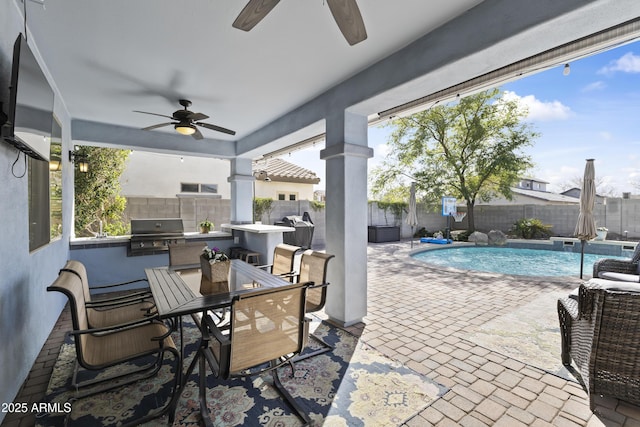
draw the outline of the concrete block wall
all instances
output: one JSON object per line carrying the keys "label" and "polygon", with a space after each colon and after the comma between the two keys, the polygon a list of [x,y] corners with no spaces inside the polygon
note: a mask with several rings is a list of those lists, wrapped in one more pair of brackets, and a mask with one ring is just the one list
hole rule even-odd
{"label": "concrete block wall", "polygon": [[199,223],[207,218],[218,228],[221,224],[230,222],[230,202],[228,199],[196,197],[162,198],[127,197],[127,206],[124,213],[124,218],[127,223],[132,219],[157,218],[182,218],[185,230],[185,232],[190,232],[199,231]]}
{"label": "concrete block wall", "polygon": [[[226,199],[219,199],[196,197],[182,197],[178,198],[128,198],[125,214],[127,222],[132,218],[183,218],[186,232],[199,231],[198,223],[207,217],[217,226],[230,221],[230,201]],[[475,221],[477,230],[485,232],[492,230],[500,230],[507,234],[516,221],[523,218],[537,218],[545,223],[553,225],[552,232],[553,236],[573,237],[580,206],[576,205],[503,205],[497,206],[483,205],[475,207]],[[607,204],[595,205],[594,214],[597,226],[606,226],[609,230],[608,239],[640,239],[640,199],[607,199]],[[324,209],[314,210],[309,201],[280,201],[274,200],[271,212],[263,214],[262,222],[272,224],[289,215],[301,215],[308,211],[314,224],[314,245],[323,246],[325,242],[326,221]],[[368,225],[395,225],[401,227],[401,237],[404,239],[412,237],[412,230],[406,223],[406,211],[397,219],[390,210],[386,213],[373,202],[368,207]],[[414,231],[423,227],[432,233],[439,230],[444,231],[447,226],[447,219],[432,207],[419,203],[417,207],[418,224]],[[451,220],[452,230],[466,230],[468,226],[467,217],[460,224]]]}

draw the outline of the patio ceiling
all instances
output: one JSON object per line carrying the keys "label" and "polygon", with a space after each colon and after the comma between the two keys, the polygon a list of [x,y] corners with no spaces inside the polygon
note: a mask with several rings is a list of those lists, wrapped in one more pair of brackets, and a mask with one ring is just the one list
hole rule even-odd
{"label": "patio ceiling", "polygon": [[[350,47],[338,29],[324,0],[280,2],[272,12],[249,33],[235,29],[230,25],[248,1],[176,0],[49,1],[43,7],[35,1],[27,1],[27,24],[31,46],[40,53],[70,115],[74,142],[220,157],[244,156],[253,158],[323,132],[325,116],[347,109],[369,116],[480,75],[576,39],[640,16],[640,3],[635,0],[484,0],[439,1],[435,0],[359,0],[359,6],[367,29],[368,39]],[[139,110],[169,115],[178,108],[181,97],[194,101],[191,110],[211,116],[205,121],[237,131],[235,137],[204,129],[204,141],[176,134],[171,126],[147,132],[139,129],[169,120],[132,111]],[[15,0],[14,6],[23,9],[22,1]]]}

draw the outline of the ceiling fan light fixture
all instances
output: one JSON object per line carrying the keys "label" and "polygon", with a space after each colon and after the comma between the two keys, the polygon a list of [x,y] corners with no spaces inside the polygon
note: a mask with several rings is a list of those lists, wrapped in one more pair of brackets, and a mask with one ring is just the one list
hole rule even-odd
{"label": "ceiling fan light fixture", "polygon": [[183,135],[188,135],[186,136],[192,135],[196,132],[196,128],[192,125],[188,124],[179,124],[175,125],[175,130],[179,133]]}

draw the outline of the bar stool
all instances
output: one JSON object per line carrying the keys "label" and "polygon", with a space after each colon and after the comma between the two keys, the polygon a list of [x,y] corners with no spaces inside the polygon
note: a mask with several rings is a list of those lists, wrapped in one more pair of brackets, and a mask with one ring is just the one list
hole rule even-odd
{"label": "bar stool", "polygon": [[241,255],[245,258],[242,259],[249,264],[256,265],[260,265],[260,253],[257,252],[247,251]]}

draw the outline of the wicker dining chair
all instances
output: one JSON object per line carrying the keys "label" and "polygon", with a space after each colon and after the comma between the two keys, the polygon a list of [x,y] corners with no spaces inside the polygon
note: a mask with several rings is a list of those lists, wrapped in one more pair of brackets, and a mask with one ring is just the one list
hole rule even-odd
{"label": "wicker dining chair", "polygon": [[594,395],[605,394],[640,406],[640,317],[640,285],[599,279],[592,279],[579,287],[578,297],[566,297],[558,300],[558,311],[561,334],[562,363],[568,367],[573,359],[581,378],[582,384],[589,396],[590,410],[595,410]]}
{"label": "wicker dining chair", "polygon": [[[160,321],[153,319],[140,319],[136,324],[130,323],[125,326],[114,326],[99,328],[90,328],[84,298],[83,284],[77,275],[69,271],[62,271],[54,282],[48,287],[47,291],[60,292],[68,296],[73,328],[69,333],[74,338],[76,354],[76,364],[70,388],[77,391],[91,386],[90,391],[75,394],[73,399],[81,399],[127,385],[156,375],[162,366],[165,354],[172,354],[175,362],[174,370],[175,374],[173,382],[171,397],[165,406],[154,412],[147,415],[130,425],[137,425],[162,415],[174,407],[178,397],[177,389],[181,381],[181,357],[170,335],[170,330]],[[156,355],[155,360],[140,367],[126,368],[110,376],[97,375],[95,379],[77,382],[80,367],[92,371],[101,371],[109,367],[147,358]],[[92,388],[101,383],[102,387]]]}
{"label": "wicker dining chair", "polygon": [[208,416],[204,374],[206,360],[215,376],[222,379],[260,375],[272,370],[274,386],[294,411],[303,421],[305,426],[311,422],[305,410],[283,386],[278,376],[277,368],[286,363],[290,363],[305,347],[308,334],[308,321],[305,317],[305,295],[309,284],[297,283],[275,288],[269,288],[235,296],[230,309],[231,322],[224,328],[220,328],[210,316],[203,317],[203,338],[200,349],[204,353],[200,360],[200,392],[202,417]]}
{"label": "wicker dining chair", "polygon": [[90,294],[90,289],[113,290],[122,286],[147,280],[142,279],[102,286],[89,286],[86,268],[80,261],[70,259],[60,271],[72,273],[79,278],[82,286],[84,302],[87,316],[88,326],[92,328],[98,328],[116,325],[138,320],[153,315],[155,311],[155,305],[151,294],[149,290],[134,291],[116,296],[103,296],[94,300]]}

